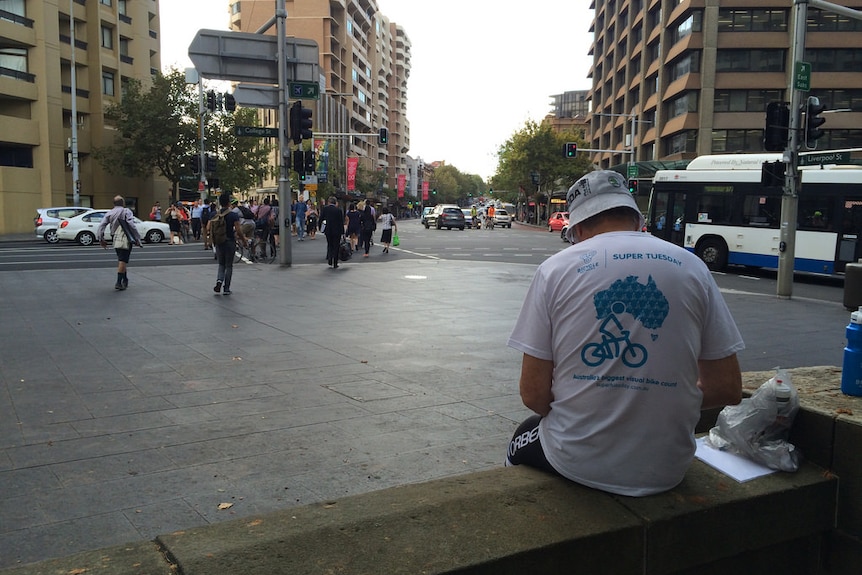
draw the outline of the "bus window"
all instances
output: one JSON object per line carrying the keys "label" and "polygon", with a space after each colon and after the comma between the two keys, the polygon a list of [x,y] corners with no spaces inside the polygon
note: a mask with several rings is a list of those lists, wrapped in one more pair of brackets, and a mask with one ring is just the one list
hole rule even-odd
{"label": "bus window", "polygon": [[732,198],[731,194],[719,194],[705,193],[699,197],[697,206],[698,220],[701,223],[720,223],[725,224],[730,222]]}
{"label": "bus window", "polygon": [[778,228],[780,219],[780,197],[776,196],[754,195],[746,195],[743,200],[742,219],[742,224],[757,227],[763,227]]}

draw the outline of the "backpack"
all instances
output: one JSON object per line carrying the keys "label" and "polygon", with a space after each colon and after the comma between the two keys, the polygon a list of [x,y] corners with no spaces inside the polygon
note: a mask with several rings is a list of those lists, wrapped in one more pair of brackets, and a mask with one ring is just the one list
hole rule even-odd
{"label": "backpack", "polygon": [[255,218],[253,212],[248,207],[243,205],[238,205],[239,209],[242,215],[242,218],[252,220],[256,219]]}
{"label": "backpack", "polygon": [[230,212],[229,208],[222,211],[218,211],[215,215],[213,215],[209,222],[211,236],[213,245],[219,245],[223,244],[227,241],[226,222],[226,215]]}

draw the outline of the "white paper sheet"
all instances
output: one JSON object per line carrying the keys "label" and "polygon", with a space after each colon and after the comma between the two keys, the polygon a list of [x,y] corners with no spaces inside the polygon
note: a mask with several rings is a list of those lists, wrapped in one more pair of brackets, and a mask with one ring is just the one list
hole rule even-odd
{"label": "white paper sheet", "polygon": [[706,437],[696,439],[697,446],[695,456],[712,467],[741,483],[772,473],[776,471],[739,455],[729,452],[717,450],[705,443]]}

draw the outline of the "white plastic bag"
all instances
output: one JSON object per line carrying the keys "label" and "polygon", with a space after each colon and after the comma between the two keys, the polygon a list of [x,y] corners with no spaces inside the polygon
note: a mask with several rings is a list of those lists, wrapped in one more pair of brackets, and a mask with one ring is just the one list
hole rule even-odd
{"label": "white plastic bag", "polygon": [[790,374],[784,370],[778,369],[775,375],[758,388],[751,397],[743,399],[739,405],[725,407],[719,414],[716,426],[710,430],[706,443],[719,450],[735,452],[770,468],[785,471],[796,471],[799,466],[800,454],[793,444],[788,442],[791,427],[799,406],[798,394],[791,382]]}

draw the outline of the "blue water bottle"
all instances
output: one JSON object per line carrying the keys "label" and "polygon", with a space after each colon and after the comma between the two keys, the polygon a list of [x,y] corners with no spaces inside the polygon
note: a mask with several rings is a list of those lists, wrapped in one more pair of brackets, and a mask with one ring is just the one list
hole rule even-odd
{"label": "blue water bottle", "polygon": [[844,350],[841,384],[842,393],[853,396],[862,396],[862,305],[858,310],[852,313],[850,322],[846,329],[847,344]]}

